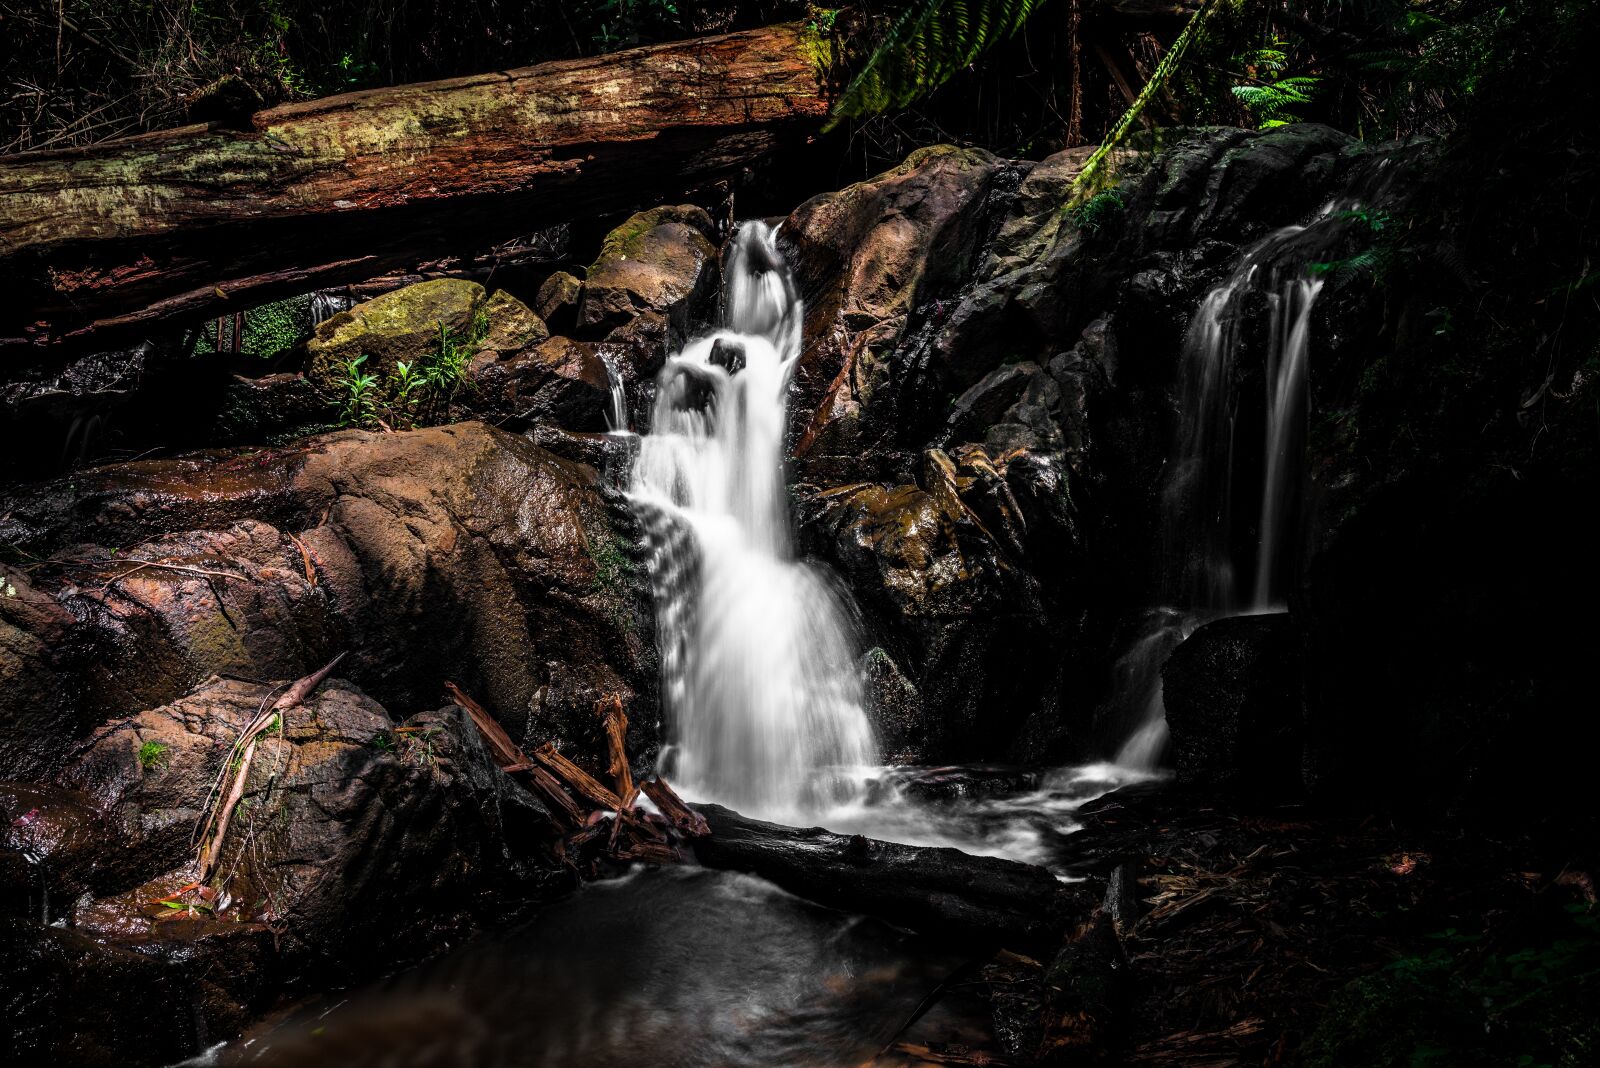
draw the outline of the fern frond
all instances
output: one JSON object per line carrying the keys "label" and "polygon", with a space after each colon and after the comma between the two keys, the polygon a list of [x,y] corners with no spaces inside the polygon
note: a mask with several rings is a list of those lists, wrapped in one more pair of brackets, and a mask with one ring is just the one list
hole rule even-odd
{"label": "fern frond", "polygon": [[921,0],[898,18],[836,101],[828,128],[847,118],[861,118],[904,107],[935,89],[978,58],[987,49],[1011,37],[1044,0]]}
{"label": "fern frond", "polygon": [[1122,140],[1148,104],[1163,88],[1176,69],[1189,46],[1199,35],[1204,22],[1217,6],[1214,0],[1204,0],[1158,64],[1136,98],[1085,164],[1073,184],[1074,196],[1091,187],[1106,159]]}

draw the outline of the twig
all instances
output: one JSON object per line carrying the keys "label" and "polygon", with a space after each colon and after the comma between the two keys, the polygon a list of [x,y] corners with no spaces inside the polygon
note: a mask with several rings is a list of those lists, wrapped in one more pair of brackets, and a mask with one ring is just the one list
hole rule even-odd
{"label": "twig", "polygon": [[277,719],[281,726],[289,711],[304,701],[331,672],[346,654],[342,652],[321,669],[296,681],[274,703],[260,711],[237,739],[223,768],[224,777],[232,769],[232,781],[222,802],[211,809],[199,835],[198,859],[200,870],[200,882],[207,882],[214,872],[232,815],[244,791],[259,736]]}
{"label": "twig", "polygon": [[138,572],[148,568],[157,568],[202,577],[240,581],[245,581],[244,577],[236,574],[156,561],[141,561],[136,565],[108,579],[101,588],[103,590]]}

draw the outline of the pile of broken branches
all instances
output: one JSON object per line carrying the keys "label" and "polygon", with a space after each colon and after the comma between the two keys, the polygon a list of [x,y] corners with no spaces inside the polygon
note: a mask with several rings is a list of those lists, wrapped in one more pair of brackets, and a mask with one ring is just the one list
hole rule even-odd
{"label": "pile of broken branches", "polygon": [[[546,743],[529,755],[523,752],[484,708],[453,683],[445,683],[451,699],[467,711],[484,738],[501,769],[529,787],[543,802],[564,833],[554,845],[557,858],[583,876],[593,876],[605,860],[657,864],[679,863],[691,859],[685,841],[710,834],[705,818],[682,801],[663,777],[635,783],[624,746],[628,721],[620,699],[613,695],[598,701],[595,709],[605,728],[609,758],[607,772],[613,785],[607,786]],[[639,806],[641,793],[654,809]]]}

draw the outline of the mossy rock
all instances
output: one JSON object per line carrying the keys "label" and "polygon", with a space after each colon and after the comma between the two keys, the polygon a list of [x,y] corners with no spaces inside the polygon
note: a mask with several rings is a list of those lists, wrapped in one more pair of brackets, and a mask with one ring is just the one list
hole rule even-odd
{"label": "mossy rock", "polygon": [[478,352],[496,358],[511,355],[544,341],[551,335],[544,320],[520,300],[502,289],[491,296],[484,307],[483,318],[487,325],[487,330],[478,346]]}
{"label": "mossy rock", "polygon": [[369,357],[362,370],[387,381],[398,361],[414,362],[438,347],[441,323],[455,338],[465,341],[482,336],[487,299],[485,289],[477,283],[458,279],[440,279],[414,284],[370,300],[321,323],[308,343],[307,377],[323,391],[335,394],[344,362],[363,355]]}
{"label": "mossy rock", "polygon": [[645,310],[665,313],[682,329],[711,294],[716,261],[715,227],[707,211],[693,205],[662,206],[635,214],[605,237],[598,259],[588,269],[577,317],[579,330],[603,333],[627,323]]}

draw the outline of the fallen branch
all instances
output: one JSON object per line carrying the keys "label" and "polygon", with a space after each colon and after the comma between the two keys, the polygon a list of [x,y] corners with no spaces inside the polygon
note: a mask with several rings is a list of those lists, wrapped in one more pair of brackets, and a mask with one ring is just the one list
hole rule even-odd
{"label": "fallen branch", "polygon": [[622,807],[622,800],[616,793],[556,750],[553,743],[547,743],[533,753],[534,760],[541,764],[571,789],[600,809],[615,811]]}
{"label": "fallen branch", "polygon": [[129,568],[107,580],[102,586],[103,590],[107,589],[131,575],[150,568],[167,570],[200,577],[239,581],[244,581],[243,577],[235,574],[158,561],[141,561],[136,566]]}
{"label": "fallen branch", "polygon": [[672,789],[665,779],[659,777],[654,781],[648,781],[641,784],[641,789],[667,820],[679,833],[687,837],[696,838],[708,836],[711,832],[709,825],[701,814],[688,806]]}
{"label": "fallen branch", "polygon": [[[200,871],[198,882],[207,883],[214,872],[224,844],[229,824],[247,783],[258,739],[276,720],[281,723],[287,712],[302,703],[329,674],[345,655],[342,651],[322,669],[296,681],[271,705],[262,709],[236,740],[213,788],[213,793],[224,798],[220,804],[211,807],[200,831],[197,859]],[[231,781],[225,795],[220,792],[221,784],[227,780],[231,771]]]}
{"label": "fallen branch", "polygon": [[626,799],[633,793],[634,788],[629,761],[626,752],[626,735],[628,720],[620,699],[614,694],[596,703],[596,710],[603,722],[607,738],[609,758],[609,770],[619,796]]}
{"label": "fallen branch", "polygon": [[[627,718],[620,699],[612,694],[595,703],[596,714],[602,719],[608,743],[608,770],[618,788],[615,792],[547,743],[528,757],[485,709],[453,683],[445,683],[451,699],[468,712],[503,772],[521,778],[546,804],[553,817],[569,831],[555,846],[557,857],[576,868],[580,863],[590,865],[601,858],[657,864],[682,863],[690,857],[678,840],[708,835],[709,828],[702,817],[686,805],[663,779],[634,783],[625,747]],[[642,791],[660,812],[650,812],[636,806]]]}

